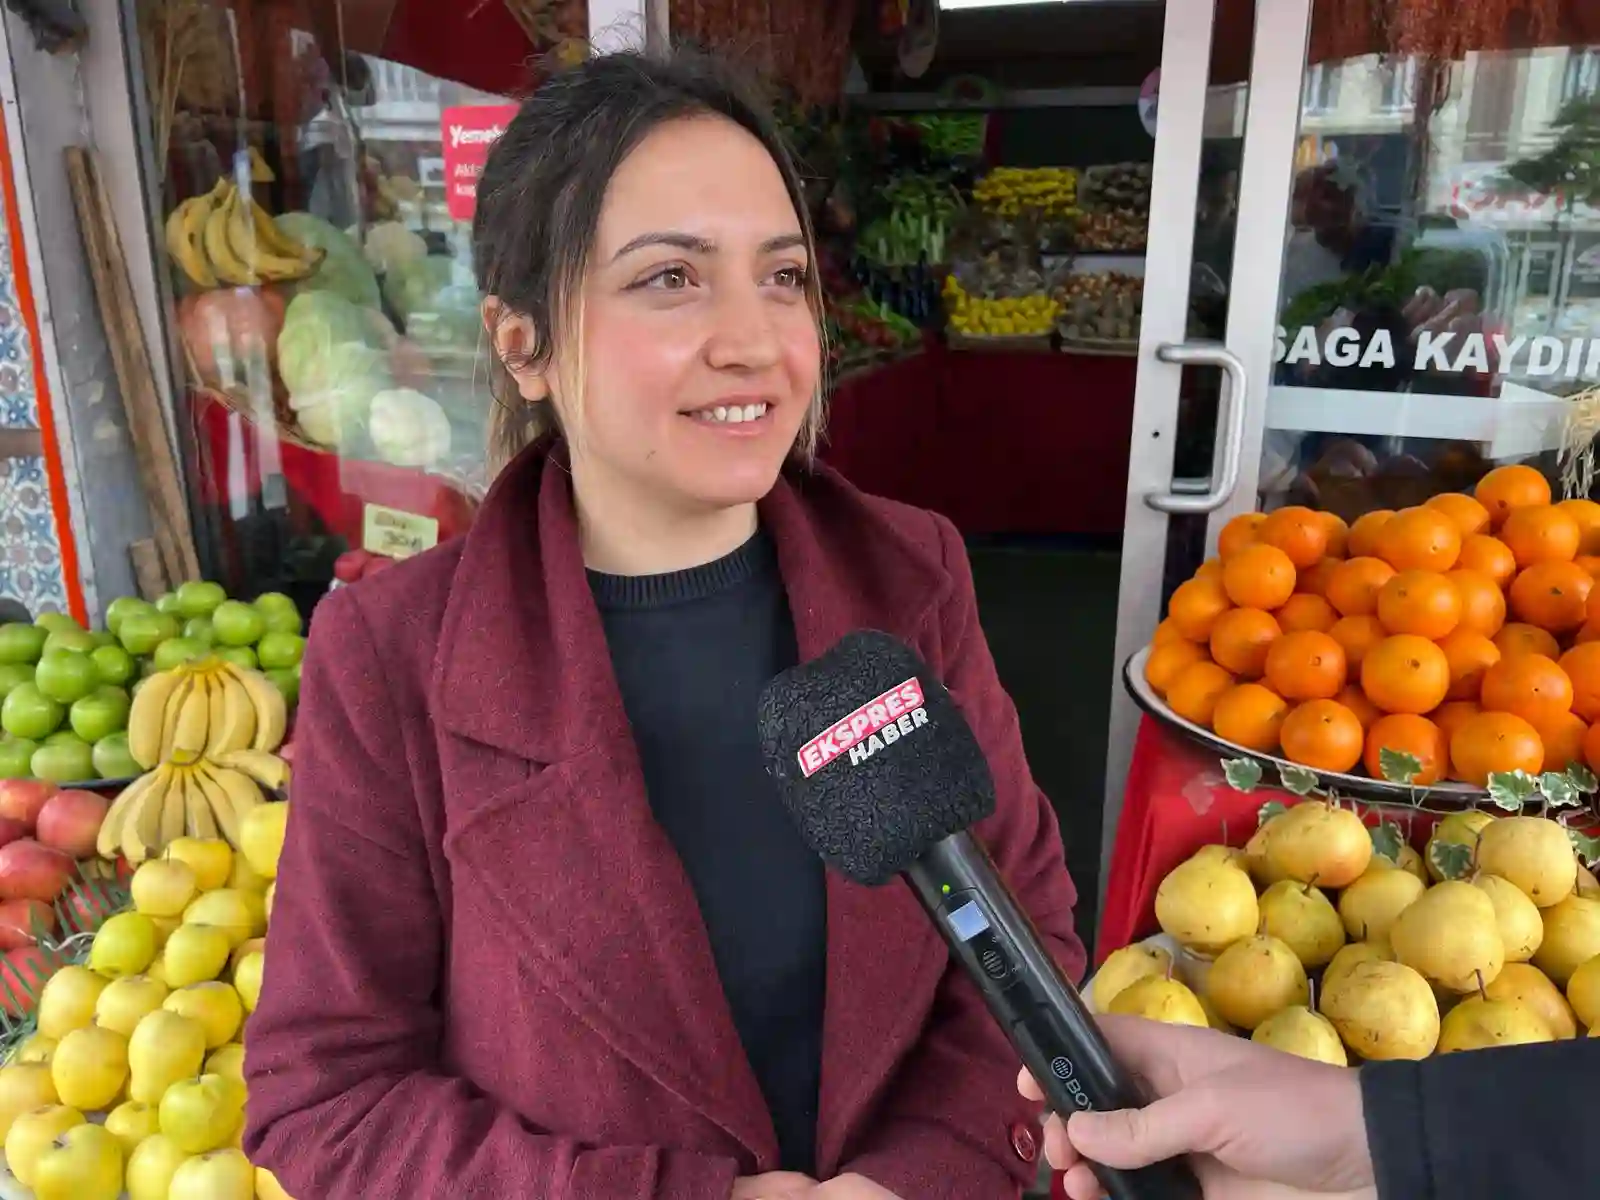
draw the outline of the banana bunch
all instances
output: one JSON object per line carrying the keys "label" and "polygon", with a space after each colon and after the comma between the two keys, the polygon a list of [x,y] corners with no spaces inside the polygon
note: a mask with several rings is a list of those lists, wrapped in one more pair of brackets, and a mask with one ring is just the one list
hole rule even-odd
{"label": "banana bunch", "polygon": [[158,855],[180,837],[221,838],[237,849],[241,844],[241,828],[248,813],[265,802],[261,787],[278,787],[287,782],[287,765],[274,754],[256,750],[237,750],[214,760],[202,757],[190,762],[166,761],[133,782],[111,804],[97,837],[97,853],[108,860],[121,853],[132,867]]}
{"label": "banana bunch", "polygon": [[187,278],[199,287],[248,286],[294,281],[308,277],[321,263],[325,251],[302,244],[283,233],[261,205],[246,192],[241,192],[231,178],[223,177],[210,192],[184,201],[171,212],[164,227],[167,250]]}
{"label": "banana bunch", "polygon": [[973,191],[974,200],[984,211],[1000,217],[1016,217],[1026,213],[1058,219],[1075,217],[1078,213],[1078,172],[1071,168],[1027,168],[997,167],[976,182]]}
{"label": "banana bunch", "polygon": [[128,741],[131,757],[148,770],[170,762],[191,763],[202,756],[221,763],[229,753],[247,750],[270,753],[281,745],[287,730],[287,705],[281,692],[263,675],[215,657],[185,663],[149,677],[135,692],[129,714]]}

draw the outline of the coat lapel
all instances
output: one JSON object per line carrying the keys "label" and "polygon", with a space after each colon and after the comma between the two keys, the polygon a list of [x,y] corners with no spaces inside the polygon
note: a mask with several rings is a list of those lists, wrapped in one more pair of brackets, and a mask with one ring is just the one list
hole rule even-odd
{"label": "coat lapel", "polygon": [[[758,1162],[776,1162],[776,1136],[732,1019],[694,893],[670,840],[654,819],[579,546],[569,479],[558,457],[530,452],[505,471],[468,533],[447,609],[435,675],[441,723],[454,735],[537,763],[528,784],[510,788],[469,813],[448,841],[513,917],[512,930],[560,995],[623,1055],[739,1140]],[[541,842],[560,865],[558,888],[506,842]]]}
{"label": "coat lapel", "polygon": [[[882,888],[865,888],[830,870],[827,880],[828,957],[818,1129],[818,1168],[826,1178],[840,1163],[848,1140],[919,1033],[947,960],[945,946],[908,887],[898,881]],[[862,497],[823,467],[814,476],[785,479],[762,504],[762,517],[777,546],[803,662],[820,655],[846,634],[864,628],[879,628],[917,648],[928,620],[950,588],[944,565],[901,539],[885,537],[883,517],[866,509]]]}

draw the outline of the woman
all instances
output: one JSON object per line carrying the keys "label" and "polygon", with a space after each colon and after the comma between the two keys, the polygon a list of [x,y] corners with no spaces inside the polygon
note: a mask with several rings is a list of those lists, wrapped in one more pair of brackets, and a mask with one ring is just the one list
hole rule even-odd
{"label": "woman", "polygon": [[706,59],[601,57],[541,87],[496,145],[481,181],[473,238],[485,320],[506,373],[495,444],[514,454],[465,537],[328,598],[318,609],[304,671],[293,812],[272,927],[272,975],[250,1026],[248,1150],[295,1194],[315,1200],[474,1196],[595,1200],[974,1200],[1014,1196],[1036,1170],[1036,1109],[1015,1092],[1016,1058],[906,888],[865,890],[826,873],[789,824],[759,757],[755,700],[768,677],[866,625],[906,638],[946,680],[984,744],[997,781],[998,812],[980,832],[1071,973],[1084,966],[1055,818],[1027,772],[1018,726],[983,639],[961,540],[943,518],[863,495],[810,459],[820,425],[820,300],[798,177],[768,118]]}

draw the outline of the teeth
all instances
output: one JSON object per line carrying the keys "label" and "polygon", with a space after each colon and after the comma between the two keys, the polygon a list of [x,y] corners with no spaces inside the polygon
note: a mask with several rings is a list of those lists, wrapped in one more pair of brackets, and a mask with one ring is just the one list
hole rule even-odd
{"label": "teeth", "polygon": [[713,409],[699,410],[694,415],[697,419],[715,423],[741,423],[760,419],[767,411],[769,406],[763,402],[741,406],[718,406]]}

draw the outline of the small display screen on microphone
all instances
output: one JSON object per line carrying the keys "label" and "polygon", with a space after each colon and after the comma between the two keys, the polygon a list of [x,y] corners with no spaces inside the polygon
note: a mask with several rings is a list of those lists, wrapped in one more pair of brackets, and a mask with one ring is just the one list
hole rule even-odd
{"label": "small display screen on microphone", "polygon": [[991,927],[987,917],[981,907],[974,901],[970,901],[948,914],[951,926],[959,938],[964,942],[969,942],[981,934],[988,931]]}

